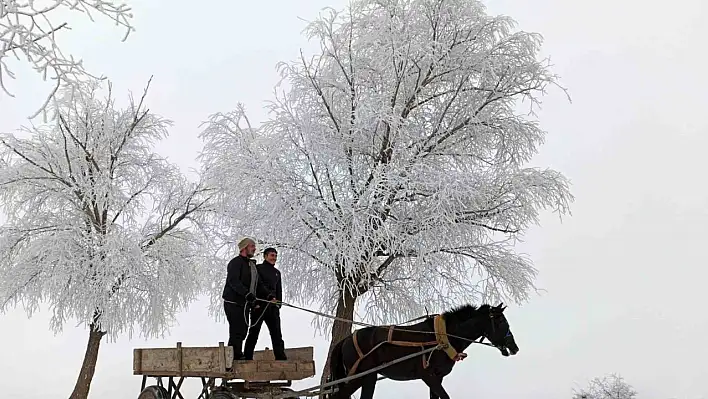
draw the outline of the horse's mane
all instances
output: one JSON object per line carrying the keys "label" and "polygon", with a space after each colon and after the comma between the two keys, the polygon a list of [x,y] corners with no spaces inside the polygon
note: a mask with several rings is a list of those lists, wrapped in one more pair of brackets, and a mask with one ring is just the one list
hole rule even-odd
{"label": "horse's mane", "polygon": [[463,322],[476,317],[483,311],[487,312],[490,307],[488,304],[484,304],[479,307],[472,304],[464,304],[455,307],[442,313],[442,315],[448,323],[455,324]]}

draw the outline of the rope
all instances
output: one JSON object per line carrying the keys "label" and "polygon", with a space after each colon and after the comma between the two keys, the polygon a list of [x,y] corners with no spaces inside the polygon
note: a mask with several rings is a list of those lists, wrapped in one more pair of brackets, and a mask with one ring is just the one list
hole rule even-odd
{"label": "rope", "polygon": [[[265,312],[270,304],[269,302],[262,311],[260,315],[252,325],[249,321],[246,323],[248,327],[247,332],[250,332],[251,328],[260,322],[260,320],[265,316]],[[251,320],[248,316],[248,312],[250,311],[254,311],[256,309],[250,309],[246,306],[244,306],[244,320]]]}
{"label": "rope", "polygon": [[[390,366],[422,355],[440,349],[440,345],[413,353],[383,364],[368,370],[353,375],[345,378],[329,382],[324,384],[313,386],[307,389],[274,396],[277,399],[281,399],[302,396],[308,396],[307,394],[315,390],[319,390],[344,383],[379,371]],[[316,394],[321,394],[322,392]]]}
{"label": "rope", "polygon": [[[281,305],[304,311],[313,314],[331,319],[365,327],[377,327],[376,325],[360,322],[354,321],[323,313],[281,301],[270,301],[259,298],[255,300],[264,302],[281,304]],[[427,316],[423,316],[408,320],[399,324],[404,324],[424,319],[430,316],[425,315]],[[407,331],[413,331],[411,330],[404,330]]]}
{"label": "rope", "polygon": [[[381,327],[372,324],[350,320],[331,315],[294,305],[281,301],[269,301],[258,298],[256,300],[265,302],[274,303],[300,310],[323,317],[343,322],[366,327]],[[486,346],[495,347],[494,345],[487,343],[451,334],[446,334],[447,336],[469,342]],[[394,327],[394,331],[400,331],[427,334],[435,334],[435,331],[414,330]],[[403,324],[414,321],[426,318],[429,316],[424,316],[401,323]]]}

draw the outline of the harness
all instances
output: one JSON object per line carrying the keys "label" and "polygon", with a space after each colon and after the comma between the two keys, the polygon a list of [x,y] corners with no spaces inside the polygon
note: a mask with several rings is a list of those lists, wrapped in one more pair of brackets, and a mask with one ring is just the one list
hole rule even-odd
{"label": "harness", "polygon": [[[372,349],[365,353],[361,349],[357,337],[358,330],[354,331],[352,335],[353,342],[358,358],[348,372],[348,376],[355,374],[360,362],[380,347],[387,344],[404,347],[419,347],[423,349],[427,346],[439,345],[451,360],[458,360],[460,357],[457,351],[450,345],[446,329],[445,319],[441,314],[434,317],[434,332],[436,337],[436,341],[426,341],[422,342],[393,340],[393,335],[396,326],[388,326],[388,332],[387,339],[375,345]],[[429,359],[433,352],[430,352],[427,360],[424,353],[422,356],[423,368],[427,369],[429,365]]]}

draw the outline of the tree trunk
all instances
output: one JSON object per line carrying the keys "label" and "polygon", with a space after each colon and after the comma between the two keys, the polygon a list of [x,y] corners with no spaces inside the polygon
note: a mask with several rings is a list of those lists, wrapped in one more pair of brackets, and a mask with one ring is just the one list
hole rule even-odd
{"label": "tree trunk", "polygon": [[78,378],[73,391],[69,399],[87,399],[89,393],[90,387],[95,371],[96,364],[101,341],[105,333],[98,330],[92,323],[89,330],[89,337],[85,354]]}
{"label": "tree trunk", "polygon": [[[346,290],[339,298],[336,310],[336,317],[340,319],[348,320],[351,322],[347,322],[339,320],[334,320],[332,328],[331,340],[326,361],[324,365],[321,380],[321,384],[326,383],[330,373],[330,363],[332,348],[338,343],[352,333],[352,324],[354,313],[356,297],[353,296]],[[321,394],[319,398],[324,398]]]}

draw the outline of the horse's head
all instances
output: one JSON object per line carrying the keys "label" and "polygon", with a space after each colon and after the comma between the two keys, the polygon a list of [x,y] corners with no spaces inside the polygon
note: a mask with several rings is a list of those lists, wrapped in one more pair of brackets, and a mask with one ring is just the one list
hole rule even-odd
{"label": "horse's head", "polygon": [[477,307],[471,304],[467,304],[443,313],[449,333],[467,340],[475,340],[481,336],[490,341],[492,345],[499,349],[503,356],[515,355],[520,350],[510,329],[509,323],[504,314],[506,307],[502,304],[495,306],[491,306],[487,304]]}
{"label": "horse's head", "polygon": [[501,302],[499,305],[494,307],[487,305],[480,308],[479,311],[485,311],[489,314],[484,329],[483,336],[487,338],[493,345],[499,349],[503,356],[515,355],[519,350],[512,333],[508,321],[503,313],[506,308]]}

